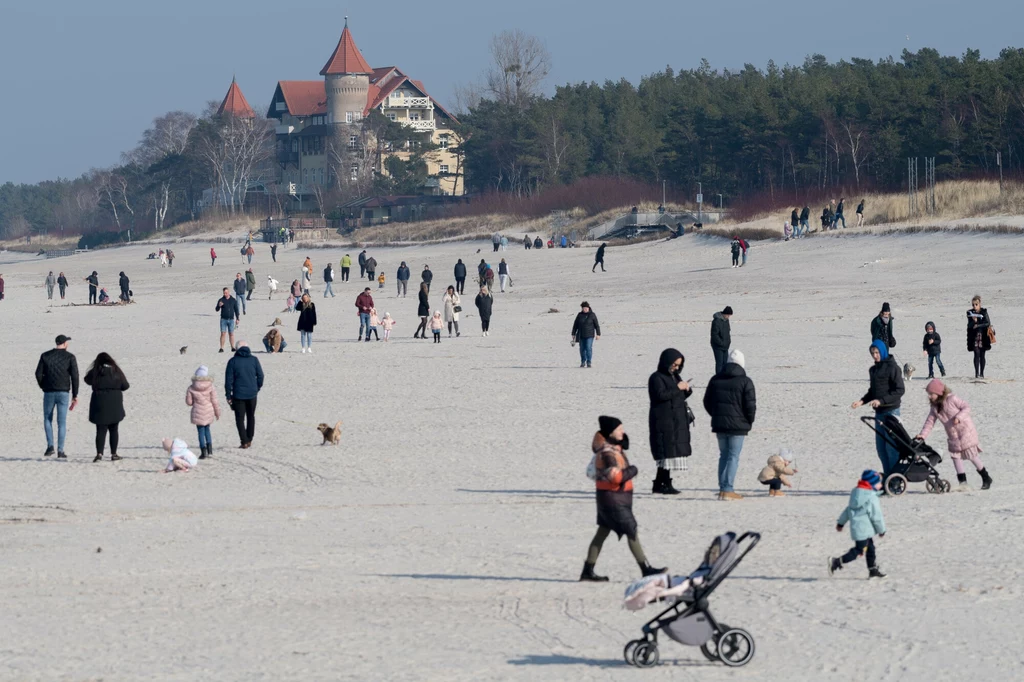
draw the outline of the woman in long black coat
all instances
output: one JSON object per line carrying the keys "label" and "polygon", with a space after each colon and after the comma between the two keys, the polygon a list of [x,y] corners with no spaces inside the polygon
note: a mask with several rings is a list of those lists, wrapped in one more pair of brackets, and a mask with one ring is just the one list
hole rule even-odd
{"label": "woman in long black coat", "polygon": [[656,477],[653,483],[653,494],[677,494],[681,492],[672,486],[671,471],[686,471],[686,458],[691,455],[689,411],[686,402],[692,391],[687,382],[682,380],[680,373],[686,359],[678,350],[671,348],[663,351],[659,360],[658,370],[649,377],[648,388],[650,400],[649,425],[651,453],[658,465]]}
{"label": "woman in long black coat", "polygon": [[986,365],[985,353],[991,349],[991,338],[989,334],[991,323],[987,309],[982,307],[980,296],[974,296],[972,300],[972,308],[967,311],[967,350],[974,353],[975,379],[983,379]]}
{"label": "woman in long black coat", "polygon": [[90,399],[89,416],[90,422],[96,425],[96,455],[94,463],[102,460],[107,434],[110,438],[111,462],[122,459],[117,453],[119,437],[118,430],[119,424],[125,417],[123,402],[123,392],[129,389],[129,384],[122,370],[108,353],[100,352],[85,375],[84,382],[92,387],[92,394]]}
{"label": "woman in long black coat", "polygon": [[420,318],[420,323],[414,334],[414,338],[421,338],[426,339],[426,333],[427,323],[431,315],[428,297],[429,293],[429,288],[427,282],[421,282],[420,289],[418,296],[418,309],[417,313]]}

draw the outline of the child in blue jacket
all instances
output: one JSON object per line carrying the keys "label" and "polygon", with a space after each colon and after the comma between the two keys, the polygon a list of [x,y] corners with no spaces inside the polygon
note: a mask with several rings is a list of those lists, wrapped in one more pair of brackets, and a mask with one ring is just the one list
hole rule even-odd
{"label": "child in blue jacket", "polygon": [[873,470],[865,470],[856,488],[852,490],[847,507],[840,516],[837,522],[836,531],[841,532],[846,524],[850,522],[850,533],[856,545],[841,557],[830,557],[828,565],[829,574],[842,569],[843,565],[865,555],[869,571],[869,578],[885,578],[877,565],[873,538],[876,534],[880,537],[884,537],[886,530],[878,494],[882,481],[881,475]]}

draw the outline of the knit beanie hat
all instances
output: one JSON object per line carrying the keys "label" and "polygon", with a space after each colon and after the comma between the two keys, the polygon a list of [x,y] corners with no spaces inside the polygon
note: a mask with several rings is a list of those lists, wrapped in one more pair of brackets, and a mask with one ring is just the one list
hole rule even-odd
{"label": "knit beanie hat", "polygon": [[868,469],[870,470],[866,470],[862,473],[861,480],[869,484],[874,487],[881,483],[881,477],[879,473],[873,470]]}
{"label": "knit beanie hat", "polygon": [[728,359],[728,363],[736,364],[745,369],[745,357],[743,353],[736,349],[734,349],[729,352]]}
{"label": "knit beanie hat", "polygon": [[622,424],[621,420],[610,416],[599,416],[600,433],[607,438],[611,436],[612,432]]}
{"label": "knit beanie hat", "polygon": [[730,307],[732,306],[727,306],[723,309],[722,314],[725,315],[732,315],[734,310]]}
{"label": "knit beanie hat", "polygon": [[890,304],[887,302],[883,302],[883,304],[881,310],[882,313],[887,312],[891,312],[890,309]]}
{"label": "knit beanie hat", "polygon": [[930,394],[941,395],[945,393],[946,388],[944,384],[938,379],[932,379],[925,387],[926,392]]}
{"label": "knit beanie hat", "polygon": [[209,377],[209,372],[208,367],[202,364],[195,372],[195,376],[200,377]]}

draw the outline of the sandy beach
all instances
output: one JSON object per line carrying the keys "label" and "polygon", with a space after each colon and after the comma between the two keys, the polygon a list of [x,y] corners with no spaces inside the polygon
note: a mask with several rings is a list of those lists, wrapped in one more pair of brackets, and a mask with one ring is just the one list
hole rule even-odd
{"label": "sandy beach", "polygon": [[[336,298],[323,300],[322,269],[347,251],[279,249],[277,264],[261,244],[252,265],[258,284],[237,336],[251,345],[266,371],[253,448],[241,451],[229,410],[213,427],[216,456],[189,474],[162,475],[161,437],[177,436],[199,449],[183,396],[196,366],[208,364],[223,404],[224,367],[231,353],[218,354],[217,298],[243,266],[236,245],[216,245],[221,257],[211,268],[207,244],[176,245],[173,269],[145,259],[153,245],[112,249],[55,260],[0,261],[7,297],[0,304],[2,360],[0,478],[0,680],[734,680],[1011,680],[1019,677],[1024,655],[1011,644],[1024,638],[1020,482],[1024,469],[1015,447],[1024,382],[1017,340],[1024,334],[1023,255],[1016,237],[958,234],[844,237],[753,244],[747,267],[731,270],[728,242],[696,236],[608,249],[605,273],[592,274],[593,248],[495,253],[483,242],[371,250],[389,282],[374,298],[398,322],[391,343],[357,343],[356,296],[364,282],[335,282]],[[890,532],[877,545],[886,581],[868,581],[861,562],[830,579],[825,558],[847,551],[851,538],[833,527],[862,469],[879,467],[871,433],[848,406],[867,389],[869,325],[884,300],[891,303],[899,361],[917,366],[903,401],[902,418],[913,435],[927,416],[921,338],[930,319],[942,336],[948,385],[971,404],[994,487],[985,492],[969,467],[972,492],[930,495],[921,483],[883,505]],[[696,569],[711,538],[724,531],[759,530],[764,539],[710,600],[716,618],[751,631],[758,645],[755,660],[738,672],[704,660],[698,649],[663,641],[660,667],[642,672],[626,666],[620,653],[655,610],[630,613],[620,607],[624,587],[640,575],[624,542],[606,542],[597,570],[612,579],[605,585],[576,583],[595,524],[593,484],[583,475],[600,414],[622,418],[633,444],[628,456],[640,468],[634,510],[650,561],[682,574]],[[35,362],[63,332],[83,372],[100,350],[118,360],[130,381],[118,463],[92,463],[94,428],[88,421],[89,386],[69,419],[68,462],[46,458]],[[733,307],[732,337],[757,388],[758,416],[743,451],[737,482],[742,502],[716,502],[717,447],[699,399],[715,367],[708,341],[711,316],[726,305]],[[696,416],[689,470],[674,476],[679,497],[651,496],[646,382],[668,346],[685,353],[684,378],[693,377]],[[411,339],[417,323],[414,288],[425,263],[435,272],[430,304],[436,310],[459,257],[473,274],[480,259],[508,259],[515,287],[495,297],[490,337],[483,338],[467,283],[461,337],[436,344]],[[307,255],[313,259],[318,325],[311,356],[300,354],[295,314],[282,312],[287,289]],[[116,299],[118,271],[129,274],[136,302],[131,306],[90,308],[47,301],[43,281],[50,268],[69,276],[69,302],[84,304],[91,270]],[[971,295],[981,294],[1000,339],[988,357],[987,384],[975,384],[964,333]],[[769,455],[792,448],[800,471],[788,498],[771,500],[755,478]],[[584,298],[602,322],[592,370],[581,369],[568,332]],[[275,316],[282,319],[287,352],[267,357],[260,341]],[[340,447],[322,447],[316,423],[344,421]],[[412,270],[409,298],[395,299],[394,273],[403,259]],[[956,484],[940,427],[928,441],[943,454],[942,474]],[[266,275],[280,280],[282,293],[267,301]]]}

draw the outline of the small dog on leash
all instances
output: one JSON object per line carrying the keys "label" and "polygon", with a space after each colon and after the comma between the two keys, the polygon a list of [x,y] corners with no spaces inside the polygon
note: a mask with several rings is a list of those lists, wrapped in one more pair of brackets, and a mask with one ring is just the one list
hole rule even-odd
{"label": "small dog on leash", "polygon": [[916,369],[913,365],[909,363],[905,363],[903,367],[903,373],[905,381],[909,381],[915,373]]}
{"label": "small dog on leash", "polygon": [[342,421],[337,422],[333,428],[325,423],[321,423],[316,427],[323,437],[322,445],[326,445],[329,441],[332,445],[336,445],[340,442]]}

